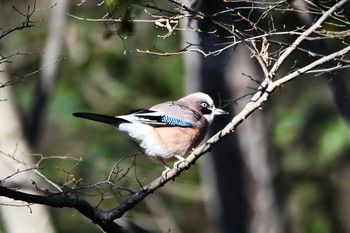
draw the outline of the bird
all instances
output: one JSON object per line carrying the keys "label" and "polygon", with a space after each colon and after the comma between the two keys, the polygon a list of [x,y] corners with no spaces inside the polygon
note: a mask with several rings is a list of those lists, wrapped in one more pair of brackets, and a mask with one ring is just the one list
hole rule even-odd
{"label": "bird", "polygon": [[209,127],[216,115],[228,114],[229,113],[219,108],[216,108],[212,99],[209,95],[201,92],[196,92],[181,98],[175,101],[169,101],[161,103],[147,109],[140,109],[133,111],[129,114],[116,116],[103,115],[94,113],[80,112],[73,113],[73,116],[87,119],[112,125],[120,131],[136,142],[141,151],[153,160],[161,162],[168,171],[171,168],[167,165],[167,161],[177,159],[180,161],[184,160],[183,156],[198,146],[205,137]]}

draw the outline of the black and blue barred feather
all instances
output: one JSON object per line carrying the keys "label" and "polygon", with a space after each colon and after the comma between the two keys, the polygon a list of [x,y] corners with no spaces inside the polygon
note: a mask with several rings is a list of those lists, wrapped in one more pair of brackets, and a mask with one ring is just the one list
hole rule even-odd
{"label": "black and blue barred feather", "polygon": [[191,121],[184,120],[177,118],[166,115],[162,115],[161,117],[161,121],[166,124],[172,126],[189,127],[193,126],[194,123]]}
{"label": "black and blue barred feather", "polygon": [[[194,122],[187,120],[185,120],[167,115],[161,113],[157,111],[146,109],[139,109],[134,111],[130,114],[132,114],[140,118],[140,122],[145,123],[143,124],[148,124],[156,126],[171,126],[186,127],[190,127],[194,125]],[[141,119],[145,119],[145,121],[143,120]]]}

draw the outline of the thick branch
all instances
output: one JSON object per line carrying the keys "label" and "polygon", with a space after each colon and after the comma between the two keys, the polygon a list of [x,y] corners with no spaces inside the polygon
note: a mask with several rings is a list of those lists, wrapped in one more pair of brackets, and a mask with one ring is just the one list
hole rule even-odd
{"label": "thick branch", "polygon": [[32,205],[32,203],[45,205],[57,208],[61,208],[66,207],[75,209],[94,222],[106,232],[124,233],[128,232],[112,221],[105,221],[105,216],[106,212],[93,207],[86,201],[82,199],[76,198],[72,198],[62,194],[57,195],[45,196],[38,195],[25,193],[0,186],[0,196],[8,197],[9,198],[26,202]]}

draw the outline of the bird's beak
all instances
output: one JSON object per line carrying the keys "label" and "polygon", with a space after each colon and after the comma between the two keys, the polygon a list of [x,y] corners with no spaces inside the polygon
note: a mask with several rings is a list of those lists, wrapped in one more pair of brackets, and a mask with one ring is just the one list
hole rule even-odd
{"label": "bird's beak", "polygon": [[221,109],[215,108],[213,108],[212,111],[213,114],[215,115],[219,115],[230,114],[228,112]]}

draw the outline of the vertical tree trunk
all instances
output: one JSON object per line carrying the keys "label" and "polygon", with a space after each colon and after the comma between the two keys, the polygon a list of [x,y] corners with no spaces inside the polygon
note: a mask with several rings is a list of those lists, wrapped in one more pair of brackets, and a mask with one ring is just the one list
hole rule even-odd
{"label": "vertical tree trunk", "polygon": [[[15,174],[15,173],[26,168],[25,166],[15,162],[4,154],[8,154],[13,156],[18,160],[26,163],[27,164],[33,164],[32,160],[31,153],[23,136],[19,117],[15,109],[10,86],[0,89],[0,105],[1,109],[0,120],[0,127],[1,131],[0,138],[0,178],[3,182],[1,185],[19,188],[23,191],[33,192],[34,188],[32,181],[33,177],[29,172]],[[50,214],[45,206],[35,205],[27,207],[16,207],[10,205],[20,205],[23,203],[0,197],[0,213],[4,227],[8,233],[51,233],[55,232],[50,219]],[[0,69],[4,72],[0,72],[0,82],[5,84],[8,80],[5,70],[5,64],[0,64]],[[8,179],[4,179],[14,174],[15,175]]]}
{"label": "vertical tree trunk", "polygon": [[[274,186],[275,166],[274,156],[269,149],[270,142],[269,127],[269,121],[265,111],[259,111],[250,116],[236,132],[239,146],[246,170],[245,179],[247,189],[248,207],[250,211],[248,218],[249,223],[248,232],[255,233],[275,233],[284,232],[282,226],[283,219],[279,213]],[[254,60],[251,59],[249,51],[245,47],[241,46],[235,50],[229,66],[227,72],[229,79],[229,84],[233,98],[236,99],[250,92],[247,87],[258,86],[248,78],[242,75],[243,73],[257,80],[264,75],[258,70]],[[234,107],[235,114],[239,112],[240,106],[246,104],[246,100]]]}
{"label": "vertical tree trunk", "polygon": [[56,62],[59,56],[62,56],[64,37],[66,31],[65,28],[67,15],[68,1],[66,0],[57,1],[52,1],[51,5],[55,5],[51,11],[48,27],[48,37],[46,43],[45,50],[41,63],[41,67],[44,68],[39,74],[39,78],[37,81],[36,89],[33,93],[33,101],[28,113],[24,120],[24,132],[27,140],[30,145],[34,145],[38,142],[40,135],[40,129],[43,123],[45,114],[46,107],[54,89],[55,82],[58,77],[57,73],[60,63]]}

